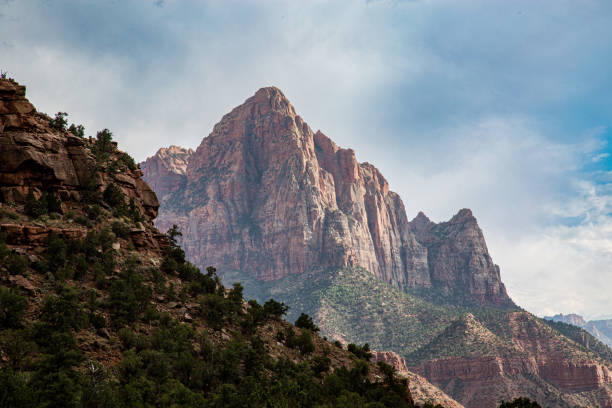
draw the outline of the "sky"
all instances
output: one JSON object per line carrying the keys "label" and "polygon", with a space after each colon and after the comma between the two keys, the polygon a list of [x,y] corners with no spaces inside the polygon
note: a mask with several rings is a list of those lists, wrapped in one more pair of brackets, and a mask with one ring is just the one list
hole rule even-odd
{"label": "sky", "polygon": [[140,161],[171,144],[195,148],[224,114],[265,86],[278,86],[313,130],[320,129],[341,146],[355,149],[358,159],[376,165],[403,199],[409,219],[422,210],[435,222],[449,220],[460,208],[471,208],[477,218],[512,299],[534,314],[579,313],[589,319],[612,318],[612,79],[612,2],[588,0],[497,0],[336,0],[332,1],[58,0],[0,0],[0,68],[26,86],[28,98],[43,113],[69,112],[69,120],[85,125],[87,134],[109,127],[121,147]]}

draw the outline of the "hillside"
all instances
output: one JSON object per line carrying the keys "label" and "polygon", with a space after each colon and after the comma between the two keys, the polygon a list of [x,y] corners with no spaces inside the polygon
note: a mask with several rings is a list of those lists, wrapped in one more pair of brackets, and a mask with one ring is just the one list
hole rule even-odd
{"label": "hillside", "polygon": [[563,324],[572,325],[584,329],[596,339],[610,347],[612,347],[612,319],[604,320],[596,320],[586,321],[582,316],[574,314],[563,315],[562,314],[551,316],[545,316],[544,319],[551,322],[562,323],[555,326],[565,331],[574,331],[573,329],[563,326]]}
{"label": "hillside", "polygon": [[85,138],[82,126],[68,126],[64,113],[52,118],[37,112],[25,97],[25,88],[10,80],[0,79],[0,325],[0,405],[4,407],[54,406],[69,407],[127,407],[142,406],[185,407],[301,406],[359,406],[371,402],[390,407],[413,406],[406,380],[395,376],[389,365],[369,363],[359,356],[320,338],[313,325],[302,323],[299,328],[280,319],[286,310],[279,302],[245,302],[240,284],[226,290],[212,267],[204,274],[185,260],[185,252],[176,244],[177,230],[162,235],[152,224],[159,204],[130,156],[118,150],[108,130],[99,131],[95,138]]}

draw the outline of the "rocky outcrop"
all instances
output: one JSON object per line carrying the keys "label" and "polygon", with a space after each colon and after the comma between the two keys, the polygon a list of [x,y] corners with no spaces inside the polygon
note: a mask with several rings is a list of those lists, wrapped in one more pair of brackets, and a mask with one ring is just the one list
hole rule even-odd
{"label": "rocky outcrop", "polygon": [[[215,265],[221,270],[239,270],[261,280],[271,280],[316,269],[339,268],[358,265],[399,288],[438,288],[451,296],[456,290],[466,295],[461,298],[481,304],[512,305],[499,278],[499,270],[491,261],[476,223],[458,221],[454,232],[450,231],[440,252],[433,242],[430,247],[419,241],[418,219],[409,224],[401,198],[389,189],[388,182],[372,164],[358,162],[353,150],[340,148],[320,131],[313,132],[279,90],[271,87],[262,89],[223,118],[190,157],[178,148],[180,167],[169,164],[169,151],[163,150],[142,164],[145,178],[163,198],[157,225],[162,231],[177,223],[183,232],[182,244],[189,258],[200,267]],[[448,253],[457,248],[464,250],[461,254]],[[459,282],[466,287],[452,286],[450,282]],[[183,175],[184,159],[188,163]],[[463,244],[459,239],[471,239]]]}
{"label": "rocky outcrop", "polygon": [[409,380],[411,394],[417,407],[424,406],[426,403],[434,401],[446,408],[463,408],[463,406],[431,383],[421,375],[408,371],[405,360],[396,353],[391,351],[381,351],[383,352],[372,351],[372,357],[370,361],[377,362],[383,362],[390,365],[395,368],[396,373],[400,376]]}
{"label": "rocky outcrop", "polygon": [[146,174],[151,187],[156,193],[160,200],[161,200],[169,194],[185,188],[186,182],[186,172],[187,164],[195,151],[176,146],[171,146],[167,148],[160,148],[155,155],[140,163],[140,167],[144,174]]}
{"label": "rocky outcrop", "polygon": [[451,220],[437,224],[432,222],[421,212],[410,224],[418,242],[427,248],[428,260],[432,285],[442,291],[443,294],[468,300],[474,299],[480,304],[491,304],[499,306],[512,306],[504,285],[501,280],[499,267],[494,264],[489,254],[482,231],[479,227],[476,219],[469,209],[461,209]]}
{"label": "rocky outcrop", "polygon": [[[565,406],[569,403],[580,406],[591,406],[595,403],[605,406],[612,403],[605,391],[612,385],[611,368],[610,362],[569,340],[543,322],[526,312],[515,312],[504,315],[501,320],[489,322],[490,330],[471,315],[464,315],[428,344],[407,358],[412,362],[407,368],[421,375],[466,406],[475,407],[494,407],[499,399],[511,396],[529,396],[544,405]],[[421,362],[413,365],[417,360]]]}
{"label": "rocky outcrop", "polygon": [[[124,193],[126,205],[129,201],[143,216],[144,227],[133,233],[146,243],[152,241],[152,226],[159,204],[154,192],[142,178],[142,172],[134,166],[118,165],[126,155],[111,145],[107,161],[98,161],[92,151],[96,144],[96,139],[79,137],[58,126],[53,127],[49,117],[36,111],[25,96],[25,88],[12,80],[0,79],[0,202],[20,205],[25,203],[28,193],[32,192],[37,199],[44,193],[54,192],[61,203],[61,211],[81,213],[85,206],[83,199],[85,194],[93,192],[100,194],[112,182]],[[17,245],[36,244],[42,242],[49,233],[54,232],[54,228],[43,225],[20,225],[13,222],[0,225],[0,229],[8,234],[9,243]],[[73,228],[61,228],[63,234],[70,238],[78,237],[86,231],[78,226]],[[105,204],[101,199],[97,204],[104,208]],[[115,168],[111,171],[111,162]]]}

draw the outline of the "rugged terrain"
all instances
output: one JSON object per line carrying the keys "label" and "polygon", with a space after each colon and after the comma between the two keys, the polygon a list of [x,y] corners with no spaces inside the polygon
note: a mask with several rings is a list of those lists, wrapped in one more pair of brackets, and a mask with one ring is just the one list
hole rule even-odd
{"label": "rugged terrain", "polygon": [[363,267],[381,279],[401,289],[423,288],[461,303],[513,307],[500,278],[499,268],[491,261],[481,229],[469,210],[462,210],[449,222],[436,225],[421,214],[412,222],[408,221],[402,201],[389,187],[387,181],[372,164],[358,162],[353,150],[340,148],[320,131],[313,132],[277,88],[264,88],[222,118],[194,153],[176,148],[163,149],[142,164],[145,179],[159,192],[162,199],[157,225],[163,230],[176,223],[184,234],[181,241],[190,260],[202,268],[210,264],[219,265],[220,270],[239,270],[261,280],[274,280],[320,268]]}
{"label": "rugged terrain", "polygon": [[[171,157],[164,148],[142,165],[145,179],[164,192],[156,224],[165,230],[175,223],[183,233],[182,241],[189,259],[200,266],[219,265],[223,282],[243,282],[246,296],[260,300],[271,296],[293,306],[289,316],[294,319],[301,310],[313,316],[324,336],[343,342],[368,342],[374,349],[397,352],[399,357],[389,359],[401,371],[407,367],[443,389],[448,394],[468,407],[493,407],[500,400],[524,395],[552,406],[611,406],[610,377],[612,354],[607,347],[582,330],[565,330],[517,308],[504,290],[499,268],[489,255],[482,231],[470,209],[461,209],[449,222],[434,223],[421,212],[409,222],[401,198],[390,190],[387,181],[372,164],[358,162],[353,150],[340,148],[320,131],[313,132],[277,88],[264,88],[222,118],[193,154],[175,147]],[[174,186],[168,186],[150,168],[177,169]]]}
{"label": "rugged terrain", "polygon": [[573,325],[584,329],[594,336],[597,339],[611,347],[612,347],[612,319],[593,320],[587,321],[581,316],[576,314],[559,314],[552,316],[545,316],[544,319],[557,322]]}
{"label": "rugged terrain", "polygon": [[280,318],[287,310],[281,303],[270,301],[263,305],[244,301],[240,284],[225,290],[212,267],[204,274],[185,260],[185,254],[176,242],[176,231],[163,235],[152,225],[159,203],[131,157],[117,149],[108,130],[99,131],[95,138],[85,138],[82,126],[67,126],[65,115],[59,114],[53,119],[36,111],[25,97],[25,88],[12,80],[0,80],[0,405],[9,407],[51,406],[80,407],[174,406],[178,407],[279,406],[355,406],[377,401],[384,406],[413,406],[406,379],[398,378],[389,365],[368,363],[367,347],[354,346],[352,353],[317,336],[317,329],[308,318],[302,318],[297,328]]}

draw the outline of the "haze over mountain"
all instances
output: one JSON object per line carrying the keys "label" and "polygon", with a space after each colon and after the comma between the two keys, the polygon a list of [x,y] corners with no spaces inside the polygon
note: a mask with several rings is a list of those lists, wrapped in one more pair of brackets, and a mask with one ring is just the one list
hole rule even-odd
{"label": "haze over mountain", "polygon": [[612,319],[604,319],[587,321],[581,316],[574,314],[563,315],[562,314],[551,316],[545,316],[544,319],[569,324],[583,328],[593,335],[593,336],[609,346],[612,347]]}
{"label": "haze over mountain", "polygon": [[607,40],[612,9],[609,0],[589,0],[578,8],[572,3],[553,0],[500,2],[484,0],[458,1],[353,0],[284,2],[280,1],[176,1],[90,2],[78,0],[30,1],[0,1],[0,69],[15,74],[30,87],[29,99],[46,112],[65,111],[91,130],[111,125],[121,146],[140,162],[161,147],[174,144],[195,149],[219,118],[260,86],[278,85],[309,122],[324,130],[338,145],[355,149],[360,160],[374,163],[404,201],[410,219],[422,209],[436,222],[449,220],[461,207],[475,212],[496,262],[502,266],[506,288],[513,299],[535,314],[578,313],[593,321],[612,310],[611,298],[600,289],[611,285],[609,242],[611,204],[610,191],[612,109],[611,42]]}
{"label": "haze over mountain", "polygon": [[302,310],[314,317],[325,336],[344,342],[367,342],[377,350],[399,354],[390,360],[427,378],[461,403],[474,408],[494,407],[499,400],[525,395],[552,406],[612,405],[612,351],[581,328],[546,322],[518,308],[507,295],[498,267],[493,263],[477,221],[470,210],[463,209],[447,222],[434,223],[422,212],[409,222],[401,198],[390,190],[386,180],[373,164],[357,162],[355,151],[339,147],[321,131],[312,131],[278,88],[262,88],[222,118],[194,152],[178,147],[163,148],[140,165],[146,180],[160,191],[160,209],[156,225],[165,230],[176,223],[183,234],[180,240],[189,259],[201,267],[216,265],[224,282],[242,282],[247,296],[260,300],[273,297],[289,304],[293,319]]}

